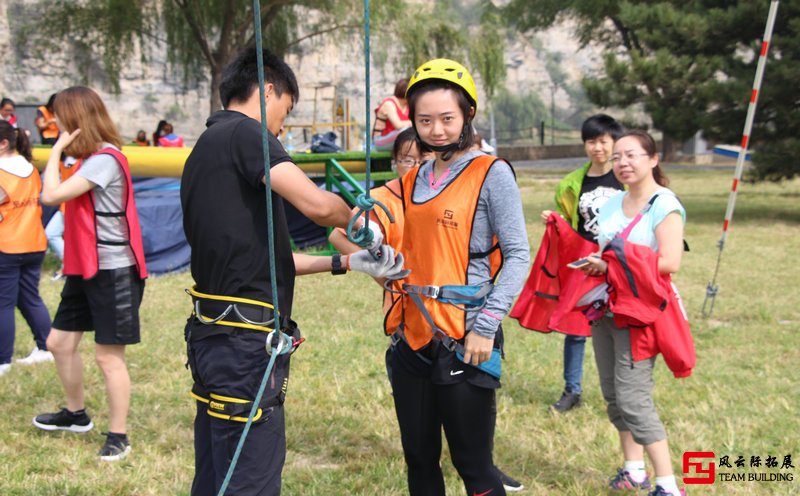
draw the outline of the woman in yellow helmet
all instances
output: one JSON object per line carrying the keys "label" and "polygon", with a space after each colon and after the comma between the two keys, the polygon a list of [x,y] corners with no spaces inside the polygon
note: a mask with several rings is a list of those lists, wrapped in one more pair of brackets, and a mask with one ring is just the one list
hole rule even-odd
{"label": "woman in yellow helmet", "polygon": [[[495,389],[499,387],[499,359],[502,347],[501,321],[523,283],[529,260],[529,249],[519,192],[509,163],[472,149],[474,137],[472,122],[479,102],[474,82],[466,68],[453,60],[435,59],[420,66],[410,80],[407,95],[410,114],[421,152],[433,152],[436,156],[402,178],[405,219],[402,250],[412,273],[404,280],[404,291],[386,315],[386,332],[393,335],[387,361],[408,473],[410,495],[445,495],[445,489],[440,464],[442,428],[447,438],[453,463],[464,482],[468,494],[506,494],[493,462],[492,451],[495,420]],[[477,293],[467,297],[467,311],[446,302],[452,288]]]}

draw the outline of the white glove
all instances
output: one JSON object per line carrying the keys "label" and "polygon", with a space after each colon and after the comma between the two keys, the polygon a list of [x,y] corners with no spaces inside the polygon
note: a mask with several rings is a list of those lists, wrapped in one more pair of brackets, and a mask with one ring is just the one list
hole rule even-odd
{"label": "white glove", "polygon": [[403,271],[403,258],[402,254],[398,253],[389,245],[383,245],[379,247],[380,255],[376,260],[368,250],[362,250],[349,255],[348,263],[350,270],[362,272],[367,274],[375,278],[388,278],[392,279],[402,275],[408,271]]}
{"label": "white glove", "polygon": [[[373,238],[372,242],[368,246],[364,247],[368,250],[374,250],[378,248],[383,243],[384,237],[383,233],[378,222],[371,219],[368,225],[369,230],[372,232]],[[360,226],[356,227],[356,231],[364,227],[364,223],[363,218]]]}

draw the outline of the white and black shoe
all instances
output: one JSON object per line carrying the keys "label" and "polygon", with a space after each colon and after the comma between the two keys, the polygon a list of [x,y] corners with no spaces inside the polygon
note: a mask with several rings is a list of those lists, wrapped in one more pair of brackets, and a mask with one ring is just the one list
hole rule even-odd
{"label": "white and black shoe", "polygon": [[497,474],[501,481],[506,492],[519,492],[525,489],[524,485],[506,474],[497,467],[495,467]]}
{"label": "white and black shoe", "polygon": [[84,433],[90,431],[94,426],[90,418],[83,409],[77,412],[72,412],[63,407],[59,412],[41,414],[33,419],[33,425],[41,429],[49,431],[55,431],[60,430],[78,433]]}
{"label": "white and black shoe", "polygon": [[107,432],[101,433],[107,436],[106,441],[99,453],[100,457],[102,461],[116,461],[124,459],[131,451],[131,447],[127,435]]}

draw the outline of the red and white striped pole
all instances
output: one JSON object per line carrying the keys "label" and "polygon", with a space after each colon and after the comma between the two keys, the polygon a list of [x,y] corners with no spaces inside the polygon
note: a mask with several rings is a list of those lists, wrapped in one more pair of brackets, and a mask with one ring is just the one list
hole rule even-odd
{"label": "red and white striped pole", "polygon": [[[755,77],[742,137],[741,143],[723,225],[722,235],[718,243],[719,251],[716,267],[712,281],[708,285],[702,312],[704,317],[710,316],[713,309],[715,297],[718,291],[716,280],[719,269],[722,254],[727,238],[728,231],[733,215],[737,194],[743,171],[745,159],[748,149],[757,103],[767,59],[767,56],[775,22],[779,1],[773,0],[771,3],[761,48]],[[706,314],[706,306],[710,299],[711,304]]]}

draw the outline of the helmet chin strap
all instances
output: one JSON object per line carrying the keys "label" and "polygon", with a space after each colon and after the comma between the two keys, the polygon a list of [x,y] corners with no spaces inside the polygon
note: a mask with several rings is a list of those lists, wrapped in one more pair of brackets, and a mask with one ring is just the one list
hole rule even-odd
{"label": "helmet chin strap", "polygon": [[423,141],[420,136],[420,141],[428,148],[438,153],[442,153],[442,159],[446,161],[450,160],[455,152],[462,146],[465,139],[465,133],[471,130],[471,125],[465,122],[464,126],[457,142],[444,145],[433,145]]}

